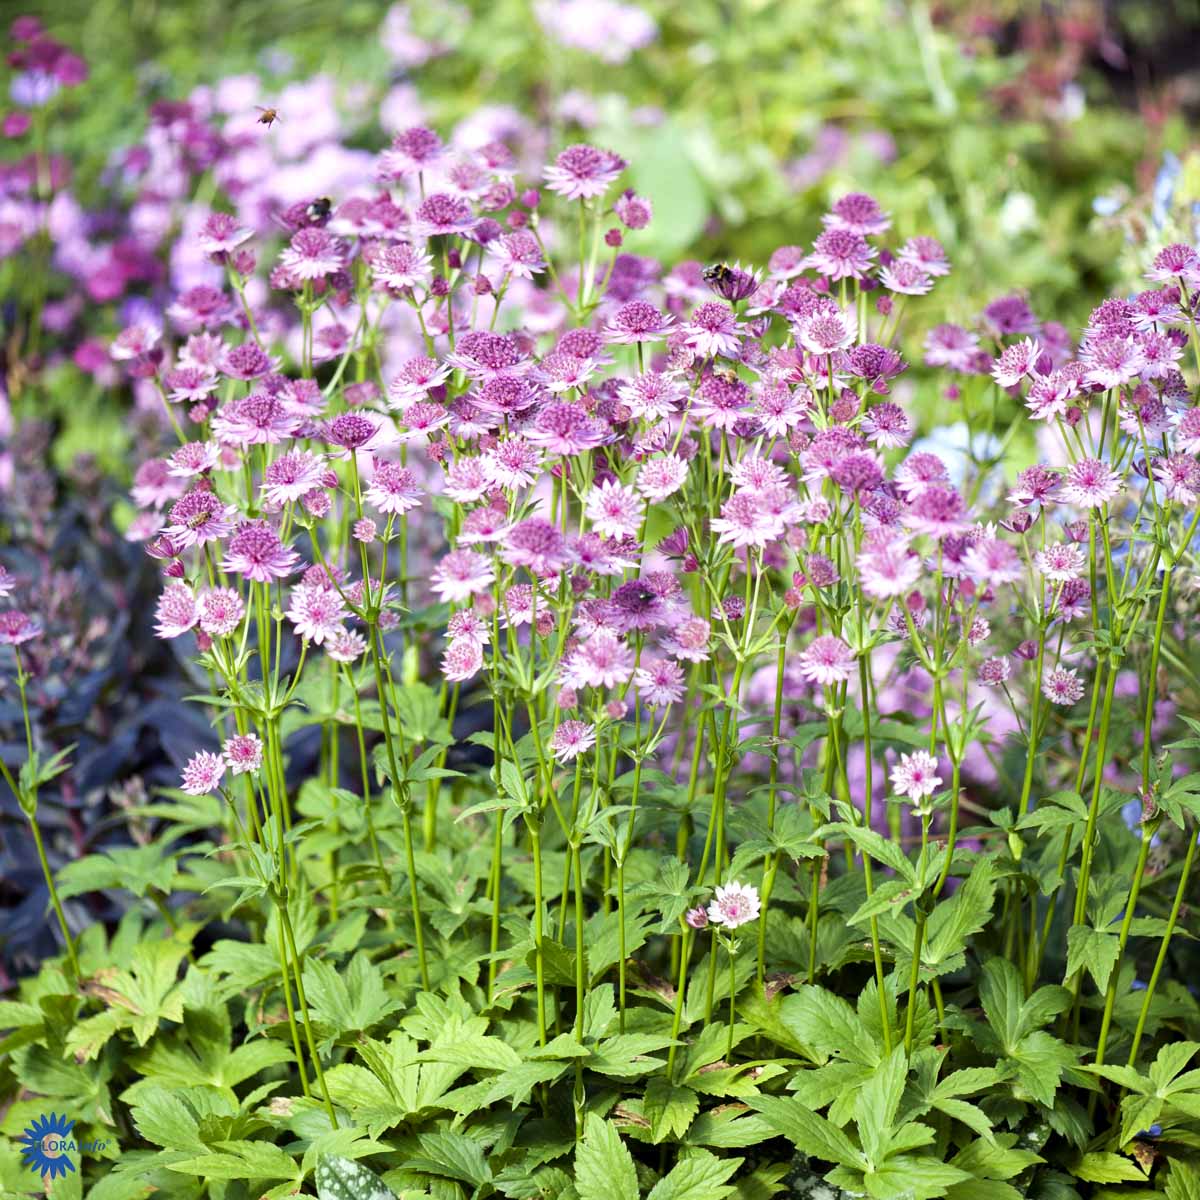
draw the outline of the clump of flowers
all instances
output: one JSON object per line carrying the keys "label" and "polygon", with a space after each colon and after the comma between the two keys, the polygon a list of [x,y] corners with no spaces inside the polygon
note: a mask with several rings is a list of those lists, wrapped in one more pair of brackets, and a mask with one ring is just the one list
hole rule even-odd
{"label": "clump of flowers", "polygon": [[[136,472],[132,528],[163,574],[156,633],[189,648],[217,738],[182,767],[180,792],[220,798],[235,905],[269,904],[271,942],[255,965],[283,998],[288,1042],[314,1129],[377,1120],[357,1082],[409,1044],[367,1038],[395,1008],[380,975],[379,1012],[352,1037],[338,1020],[336,957],[361,940],[396,951],[413,1037],[450,1020],[451,1000],[494,1020],[526,1020],[536,1075],[478,1085],[464,1111],[560,1088],[586,1159],[610,1025],[630,1056],[667,1048],[661,1081],[675,1099],[717,1061],[694,1059],[727,987],[726,1073],[743,1036],[786,1039],[821,1086],[785,1099],[737,1082],[774,1135],[829,1126],[839,1187],[883,1187],[841,1127],[854,1117],[865,1148],[881,1106],[842,1110],[841,1090],[887,1087],[893,1116],[909,1070],[933,1098],[943,1051],[973,1064],[974,1043],[1005,1063],[960,1093],[993,1088],[988,1107],[943,1108],[967,1164],[983,1124],[1045,1115],[1073,1155],[1122,1121],[1065,1093],[1107,1079],[1130,1088],[1144,1037],[1173,1041],[1166,1019],[1197,1023],[1196,1005],[1158,987],[1195,858],[1194,787],[1161,756],[1167,687],[1199,522],[1193,355],[1200,259],[1184,245],[1163,250],[1145,292],[1099,305],[1078,342],[1015,294],[988,303],[971,327],[940,324],[924,335],[924,364],[952,375],[968,454],[919,443],[901,390],[914,312],[952,268],[941,245],[926,235],[899,240],[881,203],[860,192],[838,198],[808,248],[782,248],[774,270],[716,264],[688,273],[633,252],[654,208],[622,187],[625,161],[601,145],[566,145],[523,188],[504,145],[463,150],[422,125],[405,129],[334,198],[306,197],[283,213],[286,237],[255,236],[224,210],[181,237],[212,269],[214,295],[187,289],[119,333],[112,361],[156,396],[163,444]],[[1152,798],[1188,838],[1174,893],[1147,935],[1132,926],[1156,828],[1100,828],[1121,790]],[[1016,414],[1038,459],[1000,486],[999,411]],[[1141,996],[1132,989],[1133,936],[1165,947]],[[995,1176],[936,1162],[931,1151],[904,1161],[952,1185]],[[297,781],[288,762],[302,732],[321,742],[315,777]],[[33,620],[17,609],[0,615],[0,644],[20,645]],[[1074,1046],[1092,1013],[1100,1013],[1086,1071]],[[907,1151],[933,1143],[932,1124],[895,1134]],[[1118,1045],[1132,1074],[1104,1075],[1105,1056]],[[553,1063],[566,1038],[575,1090]],[[712,944],[688,976],[697,936],[707,928]],[[854,983],[857,1008],[820,990]],[[766,997],[783,987],[788,1020],[773,1016]],[[1098,936],[1107,970],[1079,950]],[[991,1034],[975,1016],[975,968]],[[755,933],[754,954],[737,955],[739,930]],[[728,978],[717,985],[718,939],[727,951]],[[349,969],[375,979],[369,954]]]}

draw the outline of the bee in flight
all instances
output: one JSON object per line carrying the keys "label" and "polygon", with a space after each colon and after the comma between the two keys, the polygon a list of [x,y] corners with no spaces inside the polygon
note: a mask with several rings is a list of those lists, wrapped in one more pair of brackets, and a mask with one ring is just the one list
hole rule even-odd
{"label": "bee in flight", "polygon": [[281,119],[276,108],[272,107],[255,106],[260,114],[256,122],[266,125],[268,128]]}

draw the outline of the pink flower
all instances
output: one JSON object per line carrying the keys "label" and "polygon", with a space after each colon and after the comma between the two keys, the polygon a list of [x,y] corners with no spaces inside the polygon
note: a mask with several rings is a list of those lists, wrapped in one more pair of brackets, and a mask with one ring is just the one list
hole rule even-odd
{"label": "pink flower", "polygon": [[263,743],[255,733],[233,736],[224,743],[223,756],[230,770],[235,776],[254,772],[260,768],[263,760]]}
{"label": "pink flower", "polygon": [[181,790],[190,795],[197,796],[208,794],[217,790],[224,776],[226,764],[221,755],[202,751],[192,756],[183,769],[181,779]]}
{"label": "pink flower", "polygon": [[585,509],[586,515],[596,531],[608,537],[634,536],[638,533],[644,510],[644,503],[633,490],[613,480],[606,480],[598,486],[592,488],[588,495]]}
{"label": "pink flower", "polygon": [[839,311],[818,312],[801,320],[796,327],[797,339],[810,353],[823,356],[831,355],[852,345],[857,335],[856,319],[850,314]]}
{"label": "pink flower", "polygon": [[626,164],[620,157],[608,151],[584,144],[574,144],[560,152],[554,164],[546,168],[544,174],[548,189],[569,200],[593,198],[602,195],[621,173]]}
{"label": "pink flower", "polygon": [[651,303],[635,299],[622,305],[605,326],[605,341],[629,344],[655,341],[664,336],[673,320],[672,316],[664,314]]}
{"label": "pink flower", "polygon": [[1070,706],[1078,702],[1084,694],[1084,685],[1074,670],[1058,666],[1046,676],[1042,683],[1042,692],[1048,700],[1059,705]]}
{"label": "pink flower", "polygon": [[866,537],[856,562],[863,591],[874,599],[886,599],[902,597],[909,593],[923,573],[920,558],[909,551],[907,538],[886,530],[881,530]]}
{"label": "pink flower", "polygon": [[650,707],[658,707],[678,703],[684,696],[684,674],[682,668],[673,660],[652,656],[645,656],[635,673],[634,682],[643,701]]}
{"label": "pink flower", "polygon": [[803,262],[805,266],[834,281],[849,278],[858,280],[864,278],[870,270],[876,252],[859,232],[842,227],[827,228],[816,238],[812,251]]}
{"label": "pink flower", "polygon": [[736,357],[741,338],[738,322],[728,305],[717,302],[707,302],[697,306],[693,312],[690,321],[682,326],[680,330],[686,344],[704,358],[717,356]]}
{"label": "pink flower", "polygon": [[710,519],[710,528],[718,534],[718,540],[737,548],[749,546],[761,549],[781,536],[784,529],[784,522],[758,494],[749,492],[737,492],[722,505],[720,517]]}
{"label": "pink flower", "polygon": [[197,623],[199,617],[195,598],[190,587],[180,582],[169,583],[159,598],[156,611],[156,633],[159,638],[172,639],[180,636],[194,627]]}
{"label": "pink flower", "polygon": [[707,910],[708,920],[713,924],[732,930],[758,919],[760,912],[760,900],[757,888],[732,881],[716,888],[714,898],[709,904]]}
{"label": "pink flower", "polygon": [[523,279],[531,279],[547,269],[537,238],[529,231],[519,230],[501,236],[487,246],[487,254],[504,274]]}
{"label": "pink flower", "polygon": [[266,521],[242,521],[229,541],[226,557],[220,566],[223,570],[243,575],[252,580],[265,583],[292,574],[300,560],[298,554],[282,544],[278,534]]}
{"label": "pink flower", "polygon": [[1007,658],[994,657],[986,660],[980,664],[977,674],[977,679],[981,686],[990,687],[1002,686],[1009,679],[1011,671],[1011,664]]}
{"label": "pink flower", "polygon": [[891,220],[873,197],[864,193],[849,193],[836,200],[830,211],[821,219],[827,228],[847,230],[851,232],[866,235],[880,235],[891,227]]}
{"label": "pink flower", "polygon": [[450,682],[464,682],[474,676],[482,667],[482,649],[474,639],[454,639],[449,645],[444,653],[441,668],[443,676]]}
{"label": "pink flower", "polygon": [[449,552],[441,558],[430,579],[430,590],[445,603],[461,603],[474,595],[485,591],[494,582],[494,572],[491,561],[486,555],[469,549],[457,549]]}
{"label": "pink flower", "polygon": [[195,490],[185,495],[172,506],[169,515],[169,522],[164,531],[171,536],[180,549],[215,541],[225,537],[234,529],[233,518],[236,512],[233,507],[222,504],[215,494],[206,490]]}
{"label": "pink flower", "polygon": [[634,671],[634,655],[629,646],[610,630],[599,629],[564,659],[561,673],[562,683],[571,688],[596,687],[612,688],[630,681]]}
{"label": "pink flower", "polygon": [[916,803],[931,795],[943,781],[936,773],[938,765],[937,760],[927,752],[917,751],[912,754],[901,754],[899,763],[892,769],[891,780],[894,792],[900,795],[905,795],[911,802]]}
{"label": "pink flower", "polygon": [[855,669],[855,656],[844,640],[832,635],[822,635],[814,639],[799,657],[799,672],[810,683],[828,686],[848,681]]}
{"label": "pink flower", "polygon": [[1073,543],[1055,543],[1037,554],[1034,559],[1035,565],[1048,581],[1063,582],[1080,576],[1086,567],[1085,555],[1080,547]]}
{"label": "pink flower", "polygon": [[326,470],[325,464],[314,454],[301,450],[294,450],[283,455],[271,462],[266,469],[262,491],[269,503],[280,507],[287,503],[296,501],[311,491],[322,486]]}
{"label": "pink flower", "polygon": [[1098,508],[1110,502],[1122,491],[1123,485],[1120,476],[1099,460],[1083,459],[1068,468],[1061,490],[1061,498],[1068,502],[1087,508]]}
{"label": "pink flower", "polygon": [[555,730],[550,741],[550,745],[554,758],[560,762],[572,761],[595,745],[596,741],[595,727],[591,723],[578,720],[566,720],[561,722]]}
{"label": "pink flower", "polygon": [[651,459],[642,464],[638,472],[635,485],[638,491],[651,503],[661,502],[679,490],[686,481],[688,473],[688,463],[674,453],[669,453],[660,457]]}
{"label": "pink flower", "polygon": [[7,610],[0,613],[0,645],[20,645],[40,635],[42,631],[42,626],[39,620],[20,610]]}
{"label": "pink flower", "polygon": [[1000,387],[1009,388],[1019,383],[1021,379],[1032,372],[1041,352],[1040,344],[1032,338],[1027,338],[1006,347],[992,366],[991,374]]}
{"label": "pink flower", "polygon": [[400,515],[419,506],[424,493],[412,470],[394,463],[385,462],[376,464],[375,472],[364,494],[365,503],[388,515]]}
{"label": "pink flower", "polygon": [[289,606],[286,615],[300,637],[319,645],[341,632],[347,613],[343,599],[335,589],[300,582],[291,592]]}
{"label": "pink flower", "polygon": [[1165,495],[1171,502],[1189,506],[1195,504],[1200,491],[1200,463],[1188,455],[1180,453],[1157,459],[1154,465],[1154,477],[1162,487]]}
{"label": "pink flower", "polygon": [[211,636],[220,637],[230,636],[240,627],[245,611],[244,603],[237,592],[230,588],[216,588],[205,591],[200,595],[197,605],[197,617],[199,628]]}
{"label": "pink flower", "polygon": [[452,366],[425,355],[407,359],[389,385],[388,394],[391,403],[402,408],[412,403],[425,399],[429,390],[444,383],[452,372]]}

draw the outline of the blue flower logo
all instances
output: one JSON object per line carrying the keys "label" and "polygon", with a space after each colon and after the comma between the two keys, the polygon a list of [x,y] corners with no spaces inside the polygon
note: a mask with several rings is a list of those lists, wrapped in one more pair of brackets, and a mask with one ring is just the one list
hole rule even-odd
{"label": "blue flower logo", "polygon": [[70,1136],[75,1123],[63,1114],[53,1114],[39,1116],[28,1126],[18,1141],[23,1144],[22,1157],[29,1168],[46,1178],[52,1179],[77,1169],[67,1154],[76,1147]]}

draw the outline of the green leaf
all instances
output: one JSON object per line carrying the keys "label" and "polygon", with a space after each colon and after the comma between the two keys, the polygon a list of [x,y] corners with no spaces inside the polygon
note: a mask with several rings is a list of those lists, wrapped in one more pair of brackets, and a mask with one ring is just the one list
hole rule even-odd
{"label": "green leaf", "polygon": [[735,1190],[725,1182],[743,1162],[741,1158],[721,1158],[706,1151],[701,1151],[677,1163],[670,1173],[658,1182],[650,1192],[646,1200],[723,1200]]}
{"label": "green leaf", "polygon": [[1192,1164],[1175,1159],[1171,1163],[1170,1171],[1165,1190],[1166,1200],[1200,1200],[1200,1168]]}
{"label": "green leaf", "polygon": [[862,1170],[867,1165],[863,1154],[835,1124],[809,1109],[795,1097],[787,1098],[760,1096],[748,1099],[750,1106],[760,1112],[771,1126],[803,1152],[840,1165]]}
{"label": "green leaf", "polygon": [[131,1109],[134,1124],[146,1140],[167,1149],[181,1151],[206,1150],[206,1145],[199,1135],[199,1122],[181,1098],[162,1087],[141,1085]]}
{"label": "green leaf", "polygon": [[1084,1155],[1072,1169],[1072,1173],[1076,1178],[1086,1182],[1098,1183],[1145,1182],[1147,1176],[1132,1160],[1116,1153],[1106,1152],[1093,1152]]}
{"label": "green leaf", "polygon": [[818,986],[802,985],[780,1002],[779,1016],[801,1043],[826,1056],[834,1056],[872,1067],[882,1061],[878,1043],[869,1033],[855,1011],[846,1000]]}
{"label": "green leaf", "polygon": [[877,1170],[864,1175],[863,1180],[869,1195],[877,1200],[895,1200],[902,1196],[909,1200],[928,1200],[945,1195],[946,1191],[956,1184],[973,1179],[967,1172],[927,1156],[896,1155],[890,1158]]}
{"label": "green leaf", "polygon": [[1072,975],[1085,968],[1092,977],[1100,993],[1106,992],[1112,971],[1120,955],[1120,945],[1117,933],[1100,930],[1088,926],[1078,925],[1068,931],[1067,975]]}
{"label": "green leaf", "polygon": [[595,1114],[588,1114],[584,1136],[577,1148],[575,1159],[575,1186],[580,1200],[639,1200],[639,1191],[636,1172],[632,1157],[615,1127]]}
{"label": "green leaf", "polygon": [[318,1200],[399,1200],[395,1193],[382,1182],[372,1171],[358,1163],[340,1156],[326,1155],[319,1161],[315,1174]]}
{"label": "green leaf", "polygon": [[675,1086],[662,1076],[651,1078],[647,1087],[643,1104],[643,1115],[650,1121],[652,1142],[656,1144],[669,1137],[673,1140],[682,1139],[699,1108],[699,1096],[690,1088]]}
{"label": "green leaf", "polygon": [[419,1142],[425,1154],[409,1159],[406,1165],[408,1169],[462,1181],[478,1187],[491,1180],[491,1175],[481,1145],[474,1139],[464,1134],[449,1130],[423,1133]]}
{"label": "green leaf", "polygon": [[991,914],[996,890],[992,862],[988,859],[978,859],[962,885],[951,899],[936,906],[927,921],[925,947],[921,954],[922,964],[941,974],[953,968],[950,964],[966,951],[968,938],[984,928]]}
{"label": "green leaf", "polygon": [[891,1133],[907,1077],[907,1060],[902,1046],[896,1046],[857,1093],[854,1110],[857,1127],[864,1152],[872,1161],[879,1162],[885,1158],[891,1143]]}

